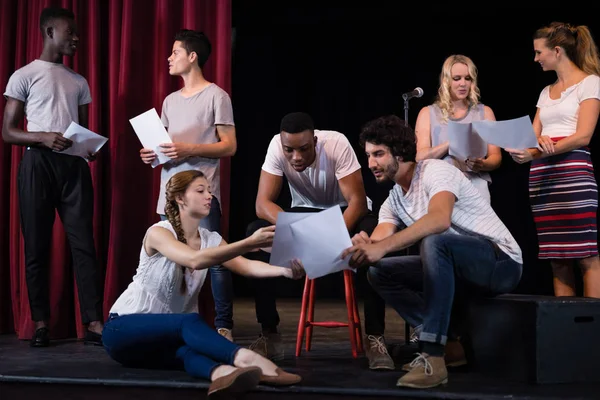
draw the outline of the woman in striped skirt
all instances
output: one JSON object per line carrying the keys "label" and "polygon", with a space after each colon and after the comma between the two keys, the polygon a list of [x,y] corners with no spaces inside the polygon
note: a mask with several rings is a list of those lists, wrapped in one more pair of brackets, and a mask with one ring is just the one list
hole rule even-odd
{"label": "woman in striped skirt", "polygon": [[533,125],[541,150],[534,148],[523,150],[507,149],[515,161],[521,163],[531,161],[529,184],[530,201],[538,235],[539,258],[551,260],[554,279],[554,292],[556,296],[576,296],[573,268],[576,262],[581,269],[584,281],[584,296],[600,298],[600,262],[597,243],[597,216],[598,192],[590,152],[588,147],[598,120],[600,109],[600,62],[597,48],[587,27],[582,25],[576,27],[563,23],[553,23],[536,31],[534,38],[535,61],[540,63],[544,71],[556,71],[558,80],[544,88],[540,94]]}

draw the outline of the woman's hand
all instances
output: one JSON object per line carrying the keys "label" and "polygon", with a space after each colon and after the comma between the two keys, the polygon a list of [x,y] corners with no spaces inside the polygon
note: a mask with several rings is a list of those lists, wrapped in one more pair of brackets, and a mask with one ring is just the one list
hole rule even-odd
{"label": "woman's hand", "polygon": [[275,231],[275,224],[270,226],[261,228],[255,231],[249,238],[252,247],[255,249],[271,247],[273,242]]}
{"label": "woman's hand", "polygon": [[305,271],[303,266],[300,260],[299,259],[295,259],[291,261],[291,267],[289,268],[282,268],[284,269],[283,274],[284,277],[296,280],[301,278],[305,276]]}

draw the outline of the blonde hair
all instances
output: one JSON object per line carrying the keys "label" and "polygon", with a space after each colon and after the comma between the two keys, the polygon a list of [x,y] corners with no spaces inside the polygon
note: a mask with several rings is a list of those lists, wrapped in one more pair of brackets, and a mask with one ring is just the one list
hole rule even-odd
{"label": "blonde hair", "polygon": [[453,106],[450,89],[452,80],[452,67],[456,64],[464,64],[467,66],[472,83],[467,100],[469,107],[474,107],[479,103],[480,97],[480,92],[477,83],[477,69],[472,60],[468,57],[463,55],[458,54],[449,56],[444,62],[442,68],[439,78],[439,83],[438,94],[435,103],[440,108],[442,116],[442,121],[446,122],[453,113]]}
{"label": "blonde hair", "polygon": [[[177,197],[184,194],[192,182],[198,178],[204,178],[204,174],[200,171],[194,170],[188,170],[177,173],[170,178],[166,185],[166,202],[164,210],[168,220],[172,226],[176,234],[178,241],[187,244],[181,223],[180,210],[177,201]],[[185,283],[185,279],[182,279],[181,292],[185,293],[187,287]],[[185,267],[181,267],[182,271],[185,277]]]}
{"label": "blonde hair", "polygon": [[566,23],[558,22],[554,22],[547,26],[539,29],[534,33],[534,39],[546,39],[546,46],[550,48],[557,47],[563,48],[567,56],[576,66],[587,74],[600,76],[600,61],[597,47],[588,27],[583,25],[575,26]]}

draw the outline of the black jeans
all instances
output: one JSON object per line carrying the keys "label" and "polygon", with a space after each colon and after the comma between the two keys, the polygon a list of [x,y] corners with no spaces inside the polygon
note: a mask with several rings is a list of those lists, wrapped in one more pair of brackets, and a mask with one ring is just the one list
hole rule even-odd
{"label": "black jeans", "polygon": [[89,167],[84,159],[76,156],[62,155],[49,150],[37,148],[29,148],[25,152],[18,171],[18,188],[21,225],[24,241],[26,277],[32,321],[48,321],[50,314],[49,285],[49,257],[56,210],[64,226],[72,254],[81,312],[83,323],[102,320],[102,298],[101,294],[102,276],[97,260],[93,232],[93,209],[94,201],[92,180]]}
{"label": "black jeans", "polygon": [[[365,335],[383,335],[385,328],[385,303],[376,291],[369,284],[366,276],[367,268],[361,268],[357,270],[356,278],[357,294],[363,298],[364,303]],[[257,320],[262,326],[263,331],[275,332],[280,320],[276,306],[276,290],[277,280],[283,278],[268,278],[266,279],[254,279],[255,297],[255,304]],[[376,215],[369,213],[359,220],[350,236],[363,230],[370,235],[377,225],[378,220]],[[271,225],[268,221],[260,219],[253,222],[248,226],[246,234],[247,238],[260,228]],[[269,263],[270,254],[261,251],[245,255],[248,257]],[[284,210],[288,212],[318,212],[323,210],[303,207],[295,207]]]}

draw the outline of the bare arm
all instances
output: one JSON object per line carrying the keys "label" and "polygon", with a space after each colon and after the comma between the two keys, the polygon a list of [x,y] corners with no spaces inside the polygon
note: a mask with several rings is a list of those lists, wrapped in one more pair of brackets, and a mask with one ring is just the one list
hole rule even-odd
{"label": "bare arm", "polygon": [[87,104],[83,104],[85,105],[80,105],[78,108],[78,118],[79,122],[77,123],[83,127],[88,128],[89,124],[89,120],[88,116],[89,114],[88,109],[89,111],[89,105]]}
{"label": "bare arm", "polygon": [[[238,256],[221,264],[233,272],[234,272],[243,276],[255,278],[265,278],[282,276],[295,279],[301,277],[304,273],[302,266],[297,262],[292,264],[291,268],[286,268],[279,266],[275,266],[256,260],[251,260],[241,256]],[[220,246],[225,246],[228,244],[223,240]]]}
{"label": "bare arm", "polygon": [[8,144],[27,146],[35,146],[46,147],[54,150],[61,151],[71,146],[72,141],[62,137],[62,133],[52,132],[30,132],[23,130],[18,127],[24,116],[24,108],[25,104],[21,101],[10,97],[8,97],[4,112],[2,131],[2,137],[4,142]]}
{"label": "bare arm", "polygon": [[[409,247],[416,243],[420,240],[430,235],[444,232],[451,226],[451,217],[455,201],[455,196],[451,192],[443,191],[434,195],[429,202],[428,211],[425,215],[410,226],[374,243],[364,243],[352,246],[343,252],[342,257],[352,254],[349,265],[358,267],[363,266],[372,265],[389,253],[398,251]],[[391,227],[381,228],[381,233],[385,228],[389,234]]]}
{"label": "bare arm", "polygon": [[[488,144],[487,149],[487,154],[485,158],[471,159],[466,161],[467,166],[474,172],[485,171],[492,171],[498,168],[501,164],[502,158],[501,149],[497,146]],[[484,110],[484,119],[494,121],[496,120],[495,116],[491,108],[485,105]]]}
{"label": "bare arm", "polygon": [[417,141],[417,148],[416,161],[421,161],[427,159],[440,159],[448,153],[449,146],[449,142],[441,144],[435,147],[431,147],[431,134],[430,129],[431,129],[429,109],[428,107],[423,107],[419,113],[415,126],[415,133]]}
{"label": "bare arm", "polygon": [[595,130],[598,120],[600,112],[600,100],[591,98],[583,101],[580,104],[578,119],[575,133],[555,143],[553,147],[553,152],[546,152],[542,153],[541,157],[545,157],[565,153],[589,145]]}
{"label": "bare arm", "polygon": [[343,217],[348,230],[352,232],[359,219],[366,215],[368,211],[365,191],[361,171],[360,169],[346,176],[338,181],[341,192],[349,206],[344,210]]}
{"label": "bare arm", "polygon": [[280,193],[283,182],[283,177],[281,176],[271,174],[263,170],[261,170],[259,185],[255,206],[257,217],[268,221],[273,224],[275,224],[277,219],[277,214],[282,211],[282,208],[275,203]]}
{"label": "bare arm", "polygon": [[[210,158],[217,158],[233,156],[236,152],[237,148],[236,134],[235,127],[230,125],[217,125],[216,129],[219,141],[215,143],[204,143],[198,144],[177,142],[173,143],[165,143],[160,145],[162,152],[170,158],[176,160],[195,156]],[[142,149],[141,155],[144,162],[151,161],[152,151],[148,149]]]}
{"label": "bare arm", "polygon": [[170,231],[165,228],[159,227],[154,227],[149,230],[144,245],[147,254],[152,255],[158,252],[179,265],[195,270],[205,269],[215,265],[222,264],[231,259],[246,253],[260,247],[267,247],[271,245],[274,234],[274,226],[258,229],[252,236],[231,244],[221,245],[217,247],[196,250],[178,240]]}

